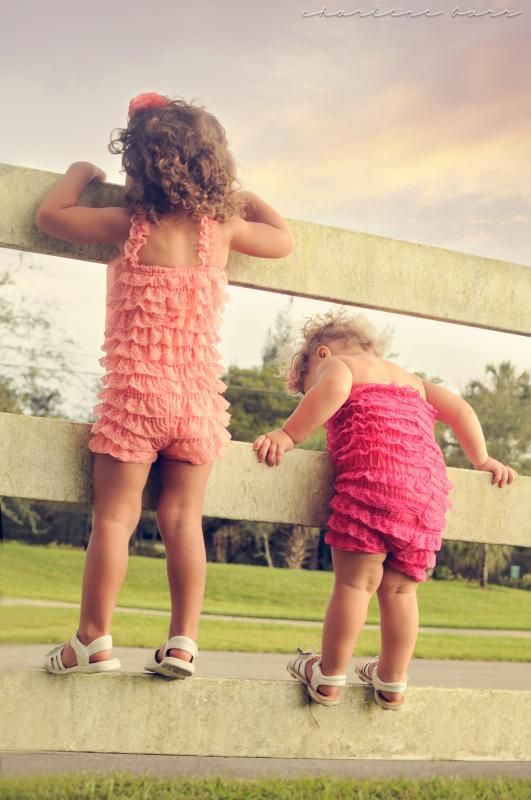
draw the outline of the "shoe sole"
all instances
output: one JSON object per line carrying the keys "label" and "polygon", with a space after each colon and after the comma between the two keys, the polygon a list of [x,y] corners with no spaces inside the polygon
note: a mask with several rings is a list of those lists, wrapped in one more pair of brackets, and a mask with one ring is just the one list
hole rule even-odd
{"label": "shoe sole", "polygon": [[150,673],[157,674],[170,679],[185,679],[193,676],[194,672],[191,672],[179,666],[168,664],[165,665],[161,663],[160,665],[146,666],[144,670]]}

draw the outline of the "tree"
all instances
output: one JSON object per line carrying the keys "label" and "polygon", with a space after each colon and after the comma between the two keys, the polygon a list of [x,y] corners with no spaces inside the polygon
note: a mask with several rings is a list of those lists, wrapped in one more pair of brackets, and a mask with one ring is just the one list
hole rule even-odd
{"label": "tree", "polygon": [[[269,330],[264,347],[261,367],[246,369],[230,367],[224,378],[229,387],[225,395],[231,404],[231,433],[236,440],[253,442],[258,434],[281,426],[298,404],[300,399],[287,394],[283,375],[294,338],[294,325],[292,317],[292,298],[287,306],[278,313],[273,327]],[[231,524],[227,537],[219,531],[214,534],[215,538],[223,536],[223,552],[230,553],[235,544],[239,533],[246,532],[239,540],[239,547],[251,546],[253,558],[261,558],[270,566],[281,566],[289,568],[317,567],[320,530],[298,525],[275,525],[262,523],[253,527],[250,523]],[[324,450],[325,446],[325,431],[321,429],[301,445],[306,449]],[[254,531],[254,537],[249,538],[249,531]]]}
{"label": "tree", "polygon": [[[473,380],[468,383],[462,396],[474,408],[481,422],[489,453],[493,457],[513,467],[521,474],[531,474],[531,393],[530,376],[527,371],[518,372],[511,362],[505,361],[498,365],[488,364],[485,369],[486,377],[484,381]],[[468,543],[446,543],[440,562],[461,576],[479,578],[481,586],[487,587],[489,573],[500,575],[511,561],[513,548],[495,545]],[[449,466],[466,468],[470,464],[450,429],[446,427],[438,431],[438,440]]]}
{"label": "tree", "polygon": [[[489,455],[511,466],[522,474],[531,474],[531,388],[529,371],[523,371],[518,374],[515,366],[509,361],[504,361],[498,366],[489,363],[485,368],[486,376],[485,381],[473,380],[467,384],[462,396],[475,410],[480,420],[486,439]],[[440,443],[449,464],[458,467],[466,467],[470,464],[450,429],[446,429],[446,435]]]}
{"label": "tree", "polygon": [[307,527],[300,525],[292,525],[287,528],[286,534],[279,548],[279,554],[283,562],[283,566],[293,569],[300,569],[304,568],[315,569],[317,565],[318,550],[320,533],[320,529]]}
{"label": "tree", "polygon": [[231,366],[222,378],[228,386],[225,396],[231,405],[230,410],[231,415],[230,430],[232,437],[239,441],[252,442],[259,433],[280,426],[296,407],[297,401],[286,393],[283,382],[276,368],[270,365],[256,368],[242,368]]}
{"label": "tree", "polygon": [[[17,279],[25,267],[24,254],[20,253],[18,261],[0,275],[0,288],[4,289],[0,299],[0,339],[2,343],[2,359],[0,379],[15,392],[19,412],[40,416],[60,416],[62,412],[62,391],[67,381],[74,377],[71,364],[75,363],[76,343],[50,320],[50,309],[36,305],[18,292]],[[38,267],[31,265],[30,270],[37,271]]]}
{"label": "tree", "polygon": [[[68,362],[73,360],[73,342],[54,326],[46,309],[31,306],[28,300],[15,294],[9,295],[10,287],[16,287],[16,279],[24,265],[22,253],[18,262],[0,275],[0,286],[4,291],[0,298],[0,339],[2,343],[2,373],[0,377],[0,412],[41,416],[61,416],[62,398],[61,389],[66,375],[72,374]],[[45,513],[42,505],[17,498],[1,498],[8,534],[17,535],[26,531],[31,535],[44,536],[51,528],[49,513]],[[16,377],[6,373],[13,368],[17,368]]]}
{"label": "tree", "polygon": [[294,324],[292,316],[293,298],[291,297],[286,308],[280,310],[277,314],[274,327],[269,329],[262,354],[262,367],[278,365],[284,358],[288,350],[293,346],[294,336]]}

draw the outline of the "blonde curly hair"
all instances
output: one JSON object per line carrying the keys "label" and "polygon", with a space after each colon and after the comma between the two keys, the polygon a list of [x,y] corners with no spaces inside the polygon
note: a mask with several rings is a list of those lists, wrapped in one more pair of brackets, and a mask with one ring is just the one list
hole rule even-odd
{"label": "blonde curly hair", "polygon": [[169,100],[163,106],[139,108],[131,114],[126,128],[112,131],[109,147],[110,153],[122,155],[122,165],[127,175],[131,177],[132,183],[125,196],[127,204],[133,211],[143,210],[150,222],[156,224],[161,216],[184,210],[189,215],[198,217],[206,215],[222,222],[241,210],[244,202],[238,192],[235,162],[228,148],[225,130],[216,118],[201,106],[178,99]]}
{"label": "blonde curly hair", "polygon": [[304,392],[304,377],[308,371],[310,359],[315,353],[320,345],[328,345],[332,342],[343,339],[349,342],[356,342],[365,350],[370,351],[379,356],[383,356],[390,338],[390,332],[386,331],[379,334],[368,319],[363,313],[350,313],[344,308],[331,310],[321,315],[308,319],[302,330],[302,341],[291,357],[289,368],[285,371],[287,391],[291,394],[299,394]]}

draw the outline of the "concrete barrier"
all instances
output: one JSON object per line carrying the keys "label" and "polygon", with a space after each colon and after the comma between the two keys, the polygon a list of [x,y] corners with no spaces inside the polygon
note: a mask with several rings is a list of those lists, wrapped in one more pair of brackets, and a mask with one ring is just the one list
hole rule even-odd
{"label": "concrete barrier", "polygon": [[331,709],[308,703],[305,691],[296,682],[197,678],[185,681],[167,681],[158,677],[130,674],[54,677],[39,671],[23,671],[15,673],[0,672],[1,715],[0,720],[0,750],[101,752],[283,758],[469,760],[531,760],[531,692],[425,688],[408,690],[407,703],[400,712],[386,712],[373,703],[369,688],[348,686],[341,706]]}
{"label": "concrete barrier", "polygon": [[[296,240],[295,252],[282,261],[246,257],[238,254],[231,254],[228,271],[230,282],[237,285],[379,309],[417,316],[530,335],[529,298],[531,294],[531,270],[525,266],[451,251],[439,248],[299,221],[291,221]],[[34,225],[35,211],[42,198],[58,176],[52,173],[0,163],[0,246],[97,262],[106,261],[117,252],[111,246],[64,243],[43,234]],[[81,203],[92,206],[119,205],[123,203],[123,188],[111,185],[90,186],[83,194]]]}
{"label": "concrete barrier", "polygon": [[[230,519],[298,524],[313,527],[325,527],[328,514],[328,503],[332,490],[332,474],[327,453],[297,450],[288,453],[282,467],[271,469],[258,463],[250,444],[232,441],[226,446],[224,457],[215,464],[208,484],[205,506],[205,515]],[[0,495],[32,499],[79,503],[89,503],[91,498],[91,456],[86,446],[89,425],[58,420],[0,413]],[[446,539],[524,546],[531,546],[531,478],[519,477],[514,485],[503,490],[492,486],[490,475],[469,470],[449,468],[448,475],[454,486],[452,497],[454,508],[448,515]],[[157,474],[154,468],[144,499],[147,510],[155,507],[157,492]]]}

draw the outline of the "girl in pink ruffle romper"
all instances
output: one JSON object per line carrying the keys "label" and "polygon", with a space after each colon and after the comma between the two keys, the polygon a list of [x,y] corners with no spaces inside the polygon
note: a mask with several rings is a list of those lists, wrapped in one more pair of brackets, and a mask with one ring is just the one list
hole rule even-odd
{"label": "girl in pink ruffle romper", "polygon": [[327,446],[336,479],[325,541],[331,545],[335,582],[324,624],[321,654],[299,650],[287,667],[292,676],[303,683],[314,701],[329,706],[339,703],[339,687],[346,684],[346,669],[367,614],[369,599],[377,591],[381,616],[381,655],[355,669],[361,680],[373,687],[375,701],[384,708],[396,710],[402,705],[407,684],[406,670],[413,653],[418,631],[417,586],[426,579],[426,570],[435,566],[435,552],[440,549],[450,487],[442,454],[433,434],[435,418],[450,425],[474,468],[492,473],[494,482],[501,487],[515,479],[515,471],[488,456],[481,426],[471,406],[456,395],[382,358],[385,339],[377,337],[364,315],[350,316],[343,310],[310,320],[304,330],[304,341],[292,362],[288,388],[305,396],[281,429],[259,436],[254,445],[259,460],[275,467],[285,453],[324,424],[327,432]]}
{"label": "girl in pink ruffle romper", "polygon": [[216,346],[227,285],[226,265],[230,249],[267,259],[288,256],[294,242],[285,221],[255,194],[237,192],[235,169],[222,126],[202,107],[151,93],[136,97],[130,103],[128,124],[111,142],[110,151],[121,154],[126,177],[126,207],[90,208],[79,206],[79,197],[89,181],[106,179],[103,172],[87,162],[75,162],[44,199],[37,214],[37,224],[46,234],[72,241],[114,243],[121,252],[108,266],[103,390],[88,445],[94,455],[94,507],[92,531],[85,564],[79,628],[68,644],[58,646],[46,656],[44,667],[53,674],[94,673],[120,668],[119,660],[112,658],[111,619],[128,562],[128,542],[140,518],[142,493],[152,463],[158,459],[161,487],[156,518],[166,549],[172,612],[167,643],[150,657],[145,669],[170,677],[187,677],[195,671],[197,632],[204,591],[206,564],[202,527],[202,507],[209,471],[229,437],[227,405]]}

